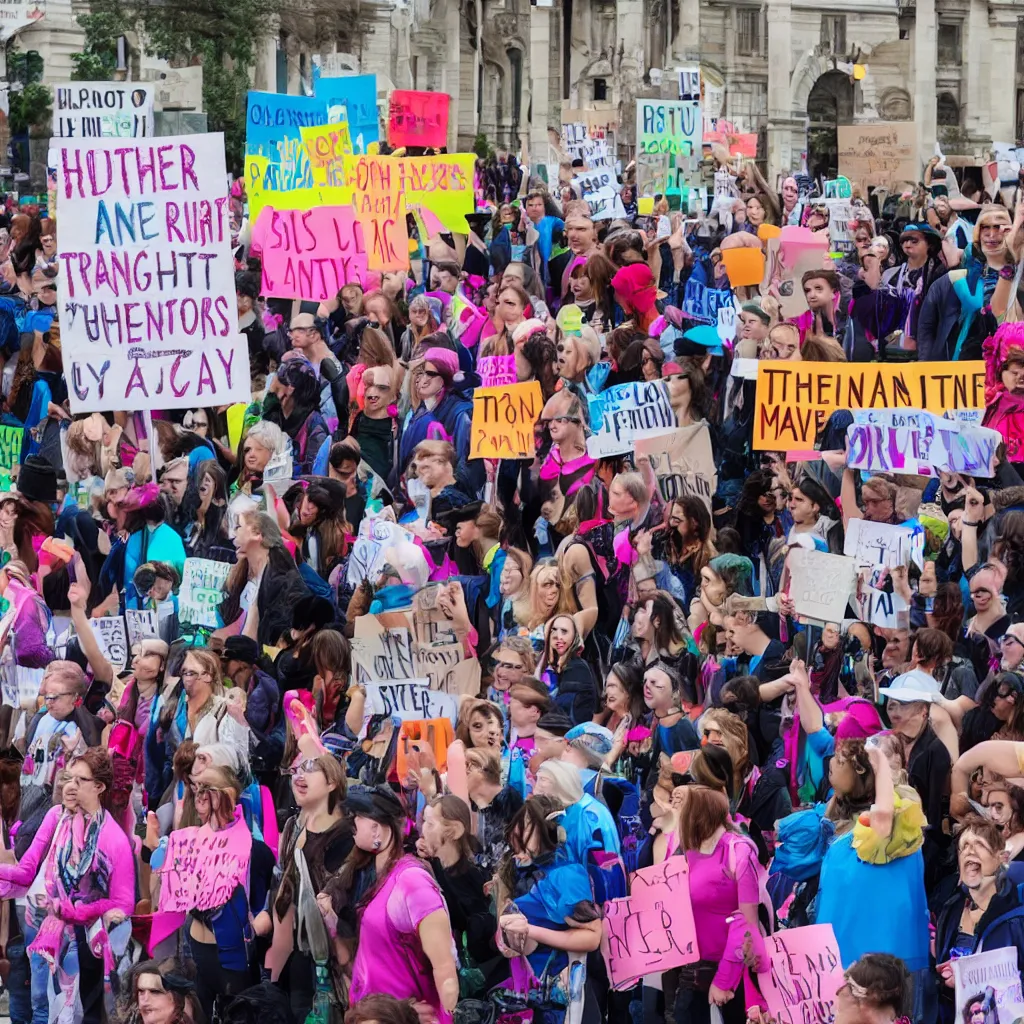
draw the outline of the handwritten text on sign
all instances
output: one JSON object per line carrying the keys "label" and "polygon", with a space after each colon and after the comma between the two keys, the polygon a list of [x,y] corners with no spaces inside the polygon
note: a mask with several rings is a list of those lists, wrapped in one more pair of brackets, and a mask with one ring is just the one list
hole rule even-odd
{"label": "handwritten text on sign", "polygon": [[329,206],[307,211],[280,211],[268,206],[262,209],[252,234],[253,245],[261,250],[263,291],[277,297],[323,301],[335,296],[345,284],[360,284],[367,269],[367,259],[362,230],[351,207]]}
{"label": "handwritten text on sign", "polygon": [[769,971],[758,975],[758,986],[767,1003],[770,1015],[780,1024],[822,1024],[833,1019],[835,996],[844,979],[838,945],[831,924],[820,924],[785,930],[766,937],[765,942],[771,963]]}
{"label": "handwritten text on sign", "polygon": [[707,422],[701,422],[652,437],[641,437],[635,443],[636,454],[649,457],[663,499],[667,504],[688,495],[701,497],[710,511],[712,495],[717,488],[717,477]]}
{"label": "handwritten text on sign", "polygon": [[3,426],[0,430],[0,468],[10,471],[15,465],[20,464],[25,429],[21,427]]}
{"label": "handwritten text on sign", "polygon": [[218,608],[224,597],[223,591],[231,568],[230,564],[206,559],[186,558],[183,569],[182,582],[179,592],[179,618],[182,623],[215,628],[220,625],[218,618]]}
{"label": "handwritten text on sign", "polygon": [[432,690],[428,678],[395,681],[390,683],[374,682],[365,683],[367,699],[367,712],[372,715],[388,715],[405,720],[422,720],[447,717],[454,723],[458,715],[458,702],[456,697],[450,694]]}
{"label": "handwritten text on sign", "polygon": [[859,566],[883,566],[887,568],[909,565],[912,559],[923,569],[924,532],[922,527],[876,523],[858,518],[849,521],[844,540],[844,554],[854,557]]}
{"label": "handwritten text on sign", "polygon": [[447,145],[450,96],[445,93],[404,90],[393,90],[390,99],[388,134],[388,143],[395,148],[410,146],[440,148]]}
{"label": "handwritten text on sign", "polygon": [[171,834],[163,865],[158,870],[162,881],[158,907],[161,912],[186,913],[194,909],[209,910],[219,908],[229,901],[237,885],[245,883],[251,857],[252,837],[238,808],[235,821],[229,828],[213,831],[208,825],[176,829]]}
{"label": "handwritten text on sign", "polygon": [[62,224],[58,286],[64,364],[73,413],[116,409],[133,411],[228,404],[251,399],[247,344],[239,335],[228,215],[223,135],[209,134],[147,140],[105,139],[56,143],[58,209]]}
{"label": "handwritten text on sign", "polygon": [[687,865],[685,856],[673,856],[658,865],[640,870],[631,877],[631,896],[606,902],[604,909],[602,950],[612,987],[619,990],[631,987],[643,976],[695,962],[700,958],[690,897]]}
{"label": "handwritten text on sign", "polygon": [[794,602],[796,613],[803,618],[824,622],[841,622],[846,616],[846,607],[856,587],[856,564],[854,558],[792,547],[787,557],[787,565],[791,574],[790,596]]}
{"label": "handwritten text on sign", "polygon": [[153,136],[154,86],[140,83],[86,82],[53,84],[52,138],[140,138]]}
{"label": "handwritten text on sign", "polygon": [[589,404],[590,425],[593,433],[587,440],[588,455],[593,459],[627,453],[633,450],[636,439],[660,434],[678,427],[677,418],[670,404],[666,383],[662,380],[633,382],[615,386],[591,397]]}
{"label": "handwritten text on sign", "polygon": [[475,389],[474,393],[470,458],[518,459],[530,457],[535,453],[534,427],[544,405],[540,382],[532,381],[501,387]]}
{"label": "handwritten text on sign", "polygon": [[933,362],[903,365],[891,364],[789,363],[770,361],[760,363],[756,389],[754,436],[754,449],[809,449],[831,414],[837,410],[874,409],[926,409],[938,413],[954,410],[985,408],[985,369],[982,361],[952,362]]}
{"label": "handwritten text on sign", "polygon": [[703,127],[699,103],[694,101],[647,99],[637,99],[637,153],[662,152],[689,154],[700,151],[700,143]]}

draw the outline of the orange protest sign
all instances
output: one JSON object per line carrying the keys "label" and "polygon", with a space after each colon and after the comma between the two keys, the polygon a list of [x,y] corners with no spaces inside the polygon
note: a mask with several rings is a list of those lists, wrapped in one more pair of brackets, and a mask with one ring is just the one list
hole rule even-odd
{"label": "orange protest sign", "polygon": [[765,262],[763,252],[758,248],[743,247],[737,248],[722,249],[722,257],[731,286],[736,287],[759,285],[763,279]]}
{"label": "orange protest sign", "polygon": [[517,459],[530,457],[535,453],[534,427],[544,405],[540,384],[537,380],[523,383],[474,389],[470,458]]}
{"label": "orange protest sign", "polygon": [[781,227],[767,223],[763,223],[758,227],[757,237],[762,241],[766,241],[772,238],[781,236]]}

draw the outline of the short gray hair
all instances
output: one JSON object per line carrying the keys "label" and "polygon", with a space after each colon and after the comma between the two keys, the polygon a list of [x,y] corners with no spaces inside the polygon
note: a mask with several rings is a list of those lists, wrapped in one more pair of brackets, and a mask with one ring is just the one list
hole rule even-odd
{"label": "short gray hair", "polygon": [[288,442],[287,437],[278,425],[266,420],[261,420],[251,426],[246,435],[246,439],[253,439],[262,447],[273,454],[280,454],[288,450],[287,446]]}

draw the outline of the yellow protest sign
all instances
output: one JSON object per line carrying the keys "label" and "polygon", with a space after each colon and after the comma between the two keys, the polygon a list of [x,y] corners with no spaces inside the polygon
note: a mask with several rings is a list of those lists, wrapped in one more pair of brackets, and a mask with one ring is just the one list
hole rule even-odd
{"label": "yellow protest sign", "polygon": [[952,410],[981,409],[985,407],[985,364],[981,361],[910,363],[906,364],[824,363],[765,361],[758,364],[753,448],[764,450],[796,450],[810,448],[831,414],[837,410],[923,408],[937,414]]}
{"label": "yellow protest sign", "polygon": [[309,158],[314,185],[325,186],[344,186],[344,156],[354,153],[347,120],[338,123],[312,127],[303,127],[299,130]]}
{"label": "yellow protest sign", "polygon": [[535,453],[534,427],[543,407],[543,398],[539,381],[475,389],[473,397],[473,411],[471,435],[470,458],[518,459],[531,457]]}

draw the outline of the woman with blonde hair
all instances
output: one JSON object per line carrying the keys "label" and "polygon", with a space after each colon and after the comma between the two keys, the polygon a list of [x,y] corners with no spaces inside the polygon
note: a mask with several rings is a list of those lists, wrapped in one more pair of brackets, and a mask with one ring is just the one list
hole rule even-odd
{"label": "woman with blonde hair", "polygon": [[806,338],[800,351],[801,360],[811,362],[848,362],[847,357],[840,343],[834,339],[823,335],[812,334]]}
{"label": "woman with blonde hair", "polygon": [[531,611],[531,575],[533,568],[533,560],[529,553],[519,548],[510,547],[505,550],[505,555],[499,575],[499,591],[500,601],[497,608],[497,636],[500,641],[510,634],[516,634],[528,627]]}
{"label": "woman with blonde hair", "polygon": [[787,321],[776,325],[768,333],[766,351],[763,358],[785,361],[801,361],[800,332],[796,325]]}
{"label": "woman with blonde hair", "polygon": [[542,651],[544,647],[544,627],[548,620],[554,615],[568,610],[561,573],[556,562],[547,560],[536,564],[530,576],[529,597],[530,612],[527,624],[535,650]]}
{"label": "woman with blonde hair", "polygon": [[530,299],[523,287],[517,281],[511,280],[502,284],[496,295],[496,311],[495,315],[498,332],[484,341],[481,345],[480,356],[511,355],[514,349],[513,336],[514,330],[528,319],[526,311],[530,306]]}

